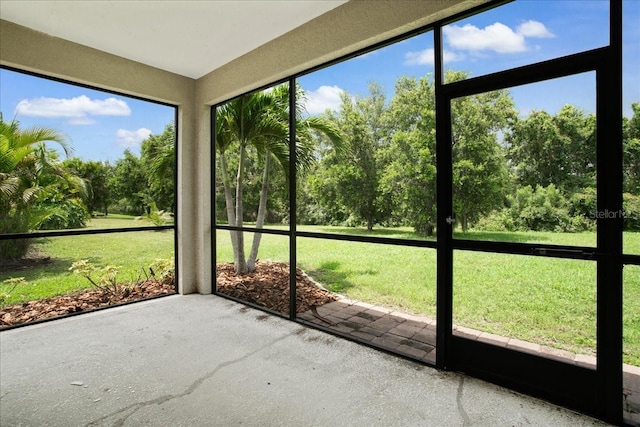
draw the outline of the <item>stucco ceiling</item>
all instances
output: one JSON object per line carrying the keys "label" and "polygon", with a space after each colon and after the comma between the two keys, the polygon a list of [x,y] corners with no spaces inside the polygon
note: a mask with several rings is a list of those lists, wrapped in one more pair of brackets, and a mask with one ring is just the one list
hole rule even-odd
{"label": "stucco ceiling", "polygon": [[198,78],[236,58],[342,4],[344,0],[114,0],[0,0],[0,18],[48,34],[192,78]]}

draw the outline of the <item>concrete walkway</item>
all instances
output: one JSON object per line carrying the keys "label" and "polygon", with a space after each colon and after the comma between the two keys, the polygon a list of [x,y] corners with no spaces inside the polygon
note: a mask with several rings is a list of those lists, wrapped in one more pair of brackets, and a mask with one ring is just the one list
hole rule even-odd
{"label": "concrete walkway", "polygon": [[607,425],[588,417],[457,373],[443,372],[372,349],[214,296],[178,295],[7,331],[0,333],[0,425],[5,426],[294,426],[577,426]]}

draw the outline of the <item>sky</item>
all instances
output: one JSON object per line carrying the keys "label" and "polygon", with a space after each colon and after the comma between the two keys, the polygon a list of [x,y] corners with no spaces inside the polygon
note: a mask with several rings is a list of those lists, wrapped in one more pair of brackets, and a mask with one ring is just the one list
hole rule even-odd
{"label": "sky", "polygon": [[[453,23],[443,28],[445,69],[466,71],[474,77],[605,46],[609,43],[608,2],[600,0],[520,0]],[[420,77],[434,72],[433,33],[429,32],[312,73],[297,79],[305,90],[309,101],[307,107],[309,114],[315,114],[329,108],[336,109],[340,103],[340,93],[345,90],[350,94],[368,95],[368,82],[377,82],[384,88],[388,99],[392,96],[395,82],[400,75]],[[543,109],[553,114],[568,102],[590,112],[595,112],[595,72],[580,75],[511,89],[511,93],[521,114]],[[631,102],[640,102],[640,0],[625,0],[623,4],[624,82],[624,114],[631,115]]]}
{"label": "sky", "polygon": [[5,121],[17,120],[22,128],[33,126],[46,126],[62,131],[73,147],[73,155],[84,160],[93,160],[108,161],[113,164],[127,148],[139,155],[141,142],[152,134],[160,135],[167,125],[175,121],[175,108],[101,91],[58,82],[0,68],[0,110]]}
{"label": "sky", "polygon": [[[608,45],[608,3],[601,0],[520,0],[447,25],[443,30],[445,68],[466,71],[473,77]],[[65,133],[74,148],[74,155],[84,160],[116,161],[126,148],[139,155],[140,143],[151,134],[161,134],[166,125],[174,121],[174,108],[119,95],[39,78],[0,68],[0,110],[5,121],[17,119],[23,127],[38,125],[53,127]],[[367,96],[369,81],[381,84],[390,100],[396,79],[403,75],[420,77],[433,72],[433,33],[428,32],[300,77],[298,81],[307,93],[307,109],[310,114],[318,114],[329,108],[338,109],[342,92]],[[510,89],[521,116],[533,110],[545,110],[554,115],[567,102],[591,113],[595,111],[595,72]],[[623,0],[623,113],[631,116],[631,102],[640,102],[640,0]]]}

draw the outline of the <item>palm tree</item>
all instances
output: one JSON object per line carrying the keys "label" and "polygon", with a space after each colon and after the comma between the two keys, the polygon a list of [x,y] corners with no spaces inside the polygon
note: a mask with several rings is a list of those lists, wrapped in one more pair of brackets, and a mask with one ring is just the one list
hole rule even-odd
{"label": "palm tree", "polygon": [[152,201],[163,210],[167,210],[171,213],[175,213],[175,185],[174,181],[175,165],[175,127],[174,123],[170,123],[165,126],[163,133],[159,135],[151,135],[142,142],[140,159],[142,163],[149,171],[147,178],[148,190],[146,200],[148,214],[155,209],[151,207]]}
{"label": "palm tree", "polygon": [[[219,157],[227,214],[229,225],[241,227],[243,223],[244,210],[243,205],[243,182],[248,148],[252,147],[264,163],[256,224],[256,228],[262,228],[265,220],[270,176],[274,160],[281,167],[287,177],[289,168],[289,85],[281,85],[269,91],[256,92],[233,100],[219,108],[216,113],[216,148]],[[342,140],[339,130],[329,122],[316,117],[303,118],[304,110],[304,94],[301,88],[296,88],[296,165],[300,171],[309,168],[314,158],[313,132],[323,133],[335,144],[340,144]],[[254,271],[262,233],[255,233],[248,261],[245,255],[243,233],[232,231],[231,236],[235,268],[236,272],[242,274]],[[235,205],[226,154],[231,146],[238,145],[238,168],[235,181]]]}
{"label": "palm tree", "polygon": [[[83,182],[59,166],[46,148],[44,142],[54,142],[60,145],[68,156],[71,152],[71,147],[62,133],[54,129],[37,126],[21,130],[18,121],[4,122],[0,115],[0,233],[18,233],[34,229],[53,212],[39,211],[33,207],[39,196],[50,191],[63,180],[69,188],[73,188],[82,194]],[[28,239],[2,241],[0,247],[0,258],[9,259],[22,257],[28,248]]]}
{"label": "palm tree", "polygon": [[[270,141],[287,139],[288,129],[275,113],[281,106],[277,105],[278,100],[268,92],[257,92],[233,100],[218,109],[216,113],[216,147],[220,160],[227,212],[227,218],[231,226],[242,227],[244,210],[243,203],[243,186],[247,148],[251,146],[264,150]],[[232,232],[231,236],[234,258],[235,271],[242,274],[249,272],[244,249],[244,237],[242,232]],[[237,145],[239,155],[238,166],[235,183],[235,204],[231,191],[231,180],[229,174],[226,153],[232,145]],[[277,150],[277,154],[283,155],[282,150]]]}

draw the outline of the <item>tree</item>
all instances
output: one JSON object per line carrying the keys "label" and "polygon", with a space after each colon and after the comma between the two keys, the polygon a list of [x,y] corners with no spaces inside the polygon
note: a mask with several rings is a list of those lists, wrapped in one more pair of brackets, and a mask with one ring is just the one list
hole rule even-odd
{"label": "tree", "polygon": [[[498,139],[498,132],[505,129],[516,117],[514,103],[507,90],[499,90],[452,100],[452,137],[453,175],[453,206],[454,212],[460,223],[463,232],[467,231],[469,225],[493,210],[503,206],[508,180],[505,156]],[[448,71],[445,77],[448,82],[461,80],[467,77],[466,73]]]}
{"label": "tree", "polygon": [[[277,104],[278,100],[268,92],[256,92],[233,100],[218,108],[216,112],[216,148],[220,162],[220,169],[225,196],[228,223],[232,226],[242,227],[244,222],[243,188],[245,173],[247,150],[259,146],[267,140],[288,140],[288,130],[286,125],[279,120],[279,114],[275,114],[274,111],[285,106]],[[243,274],[249,272],[244,246],[244,236],[242,232],[231,231],[231,238],[234,255],[235,272]],[[232,193],[234,187],[228,169],[227,152],[233,148],[238,152],[238,162],[235,184],[235,201]],[[284,154],[282,150],[277,150],[274,155],[280,155],[283,162]]]}
{"label": "tree", "polygon": [[566,105],[554,116],[544,111],[532,111],[527,118],[517,119],[505,136],[508,148],[508,157],[520,186],[530,186],[534,188],[538,185],[546,187],[553,183],[565,196],[586,187],[595,187],[596,169],[595,115],[586,113],[571,105]]}
{"label": "tree", "polygon": [[40,219],[37,225],[37,229],[57,229],[80,228],[86,226],[86,221],[90,216],[86,206],[89,195],[86,182],[72,171],[67,168],[60,162],[58,153],[54,150],[46,148],[45,144],[39,144],[31,157],[31,168],[35,173],[32,178],[35,186],[40,188],[35,202],[30,210]]}
{"label": "tree", "polygon": [[323,172],[325,179],[317,181],[316,194],[322,204],[329,205],[337,203],[358,220],[366,224],[367,230],[371,231],[374,225],[387,220],[391,214],[391,206],[388,194],[384,193],[381,184],[381,180],[384,168],[384,159],[381,155],[381,150],[386,143],[386,134],[383,128],[383,117],[385,110],[385,97],[382,88],[373,82],[369,87],[369,95],[365,97],[357,96],[353,98],[346,92],[342,94],[341,105],[338,113],[328,113],[326,117],[336,125],[345,137],[344,146],[330,146],[323,159]]}
{"label": "tree", "polygon": [[88,195],[86,202],[87,211],[92,214],[94,212],[101,212],[108,216],[108,209],[111,202],[111,190],[107,184],[113,172],[112,167],[107,162],[93,161],[83,161],[78,158],[64,160],[63,166],[86,182]]}
{"label": "tree", "polygon": [[396,81],[394,94],[386,114],[387,131],[392,135],[390,144],[385,150],[384,156],[388,159],[382,182],[385,192],[392,195],[395,215],[400,223],[412,226],[418,234],[429,236],[433,234],[436,221],[436,162],[435,153],[436,149],[435,128],[435,96],[432,78],[428,75],[421,78],[402,76]]}
{"label": "tree", "polygon": [[623,161],[624,191],[636,196],[640,196],[640,103],[632,103],[633,116],[629,119],[623,117]]}
{"label": "tree", "polygon": [[[225,104],[216,110],[216,150],[218,154],[220,175],[225,198],[226,214],[229,225],[243,227],[245,214],[244,205],[244,191],[247,163],[262,164],[262,171],[258,209],[256,220],[256,228],[262,228],[265,221],[270,179],[274,162],[284,171],[289,171],[289,86],[283,85],[268,91],[257,92],[240,97]],[[330,124],[316,118],[303,118],[303,96],[299,91],[295,113],[297,118],[295,147],[296,145],[297,166],[301,168],[308,166],[313,159],[311,140],[312,130],[320,131],[337,141],[340,135]],[[262,233],[255,233],[248,261],[245,253],[243,232],[230,231],[236,272],[243,274],[254,271]],[[231,177],[229,167],[229,157],[236,155],[237,171],[234,182]]]}
{"label": "tree", "polygon": [[518,229],[526,231],[548,231],[565,232],[570,230],[571,222],[565,198],[556,188],[554,184],[549,184],[546,188],[538,185],[534,188],[528,185],[520,188],[517,190],[510,203],[509,213],[511,217],[513,225]]}
{"label": "tree", "polygon": [[[68,156],[71,152],[71,146],[62,133],[54,129],[36,126],[21,130],[18,121],[4,122],[0,115],[0,233],[18,233],[36,229],[45,219],[54,213],[42,205],[36,210],[37,204],[49,193],[53,192],[56,186],[63,183],[71,187],[77,188],[82,186],[82,182],[61,170],[51,151],[46,149],[45,142],[56,142]],[[0,258],[5,259],[21,258],[28,250],[30,239],[0,241]]]}
{"label": "tree", "polygon": [[113,173],[108,181],[108,187],[115,201],[120,204],[122,212],[137,215],[142,215],[151,202],[148,188],[146,171],[143,164],[140,159],[128,149],[124,151],[124,157],[117,160],[113,169]]}
{"label": "tree", "polygon": [[147,171],[147,177],[149,188],[149,194],[153,202],[162,209],[175,212],[174,199],[175,147],[175,126],[172,124],[168,124],[161,135],[152,135],[143,141],[141,147],[141,161]]}
{"label": "tree", "polygon": [[[309,169],[315,160],[314,153],[314,135],[321,134],[328,138],[334,146],[342,146],[342,136],[337,128],[333,126],[330,122],[318,117],[304,117],[305,93],[298,85],[296,91],[296,104],[294,113],[296,120],[295,142],[296,162],[296,172],[301,173]],[[266,217],[267,202],[272,180],[272,161],[276,160],[284,174],[286,184],[283,188],[288,188],[288,182],[290,139],[287,128],[286,139],[276,136],[267,136],[256,140],[255,148],[264,160],[264,164],[261,182],[260,196],[256,221],[256,228],[262,228]],[[271,94],[276,99],[275,108],[271,113],[285,126],[289,127],[289,85],[281,85],[274,88]],[[254,271],[261,239],[263,233],[255,233],[249,258],[247,264],[248,271]]]}
{"label": "tree", "polygon": [[[397,80],[395,93],[386,116],[388,131],[392,136],[386,155],[390,160],[385,172],[384,184],[394,197],[399,216],[405,219],[419,234],[428,235],[433,233],[436,220],[436,178],[435,89],[431,76],[427,75],[418,79],[404,76]],[[512,99],[507,91],[495,91],[452,100],[452,113],[453,199],[454,211],[465,233],[470,224],[497,207],[502,206],[508,178],[504,156],[496,133],[506,127],[516,115]],[[447,83],[467,78],[467,73],[448,71],[445,76]]]}

